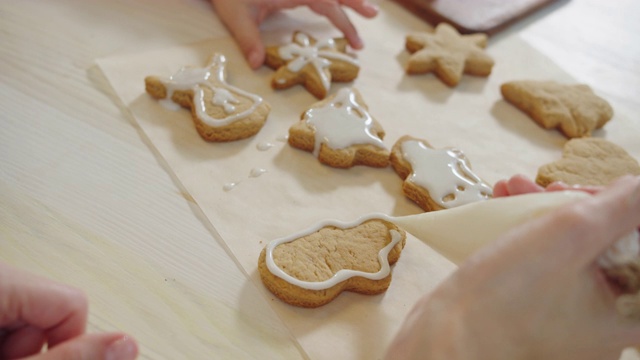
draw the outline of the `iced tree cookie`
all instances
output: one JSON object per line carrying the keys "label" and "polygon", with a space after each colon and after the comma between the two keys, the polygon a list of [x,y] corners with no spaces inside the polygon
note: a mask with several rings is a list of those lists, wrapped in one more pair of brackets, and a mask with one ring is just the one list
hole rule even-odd
{"label": "iced tree cookie", "polygon": [[332,82],[348,82],[353,80],[357,77],[359,70],[358,61],[346,53],[347,40],[343,38],[335,38],[323,40],[317,40],[305,33],[298,31],[293,34],[292,42],[282,46],[269,46],[266,50],[265,64],[276,71],[273,77],[271,84],[274,89],[285,89],[301,83],[309,92],[319,99],[325,98],[329,91]]}
{"label": "iced tree cookie", "polygon": [[640,175],[640,166],[637,160],[632,157],[621,147],[604,139],[596,138],[580,138],[569,140],[564,146],[562,158],[552,163],[540,166],[535,182],[544,187],[556,181],[561,181],[570,185],[606,185],[624,175]]}
{"label": "iced tree cookie", "polygon": [[293,147],[311,152],[316,156],[321,163],[338,168],[349,168],[355,165],[365,165],[373,167],[386,167],[389,163],[389,152],[382,141],[385,133],[380,124],[369,114],[368,109],[359,92],[353,88],[343,88],[334,95],[313,105],[301,115],[301,120],[292,126],[289,130],[288,142]]}
{"label": "iced tree cookie", "polygon": [[479,76],[489,76],[495,61],[483,50],[487,44],[487,36],[481,33],[466,35],[462,35],[451,25],[444,23],[440,23],[433,33],[427,32],[417,32],[407,35],[405,47],[411,54],[406,69],[407,74],[421,74],[433,72],[446,84],[452,87],[457,85],[464,74]]}
{"label": "iced tree cookie", "polygon": [[344,291],[351,291],[371,295],[385,292],[391,283],[391,266],[398,261],[406,240],[406,233],[388,220],[386,216],[381,214],[373,214],[349,223],[334,221],[325,221],[301,232],[269,242],[260,254],[258,264],[259,272],[262,282],[272,293],[285,302],[299,307],[317,307],[327,304]]}
{"label": "iced tree cookie", "polygon": [[175,104],[191,110],[193,121],[198,132],[203,139],[216,142],[233,141],[253,136],[262,128],[270,111],[270,105],[259,96],[229,85],[226,80],[226,58],[220,54],[214,54],[205,68],[184,67],[175,74],[168,78],[150,76],[145,78],[146,91],[153,97],[162,101],[166,105],[170,106]]}
{"label": "iced tree cookie", "polygon": [[558,128],[566,137],[571,138],[590,136],[593,130],[603,127],[613,117],[613,109],[607,101],[594,94],[589,86],[580,84],[576,85],[561,84],[554,81],[532,81],[525,80],[508,82],[501,86],[501,92],[505,100],[512,104],[527,114],[542,127],[546,129]]}
{"label": "iced tree cookie", "polygon": [[417,203],[423,210],[430,211],[446,209],[490,198],[493,192],[491,187],[473,172],[468,161],[462,152],[456,149],[433,149],[427,141],[403,135],[392,147],[390,158],[391,165],[399,176],[404,180],[402,188],[405,196]]}

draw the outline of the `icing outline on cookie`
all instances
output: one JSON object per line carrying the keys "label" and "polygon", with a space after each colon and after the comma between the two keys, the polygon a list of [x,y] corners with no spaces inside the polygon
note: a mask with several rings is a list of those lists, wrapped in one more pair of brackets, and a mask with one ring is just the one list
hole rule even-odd
{"label": "icing outline on cookie", "polygon": [[[311,44],[311,39],[309,35],[298,31],[294,36],[292,43],[278,47],[278,53],[281,58],[287,62],[286,66],[288,70],[294,73],[299,73],[307,64],[311,64],[320,78],[324,89],[328,91],[330,87],[331,80],[325,71],[331,64],[331,60],[338,60],[347,62],[355,66],[360,66],[357,60],[345,54],[338,52],[336,47],[335,40],[331,38],[317,41],[315,44]],[[280,83],[284,81],[280,78],[276,78],[275,81]],[[337,51],[328,51],[325,49],[335,50]]]}
{"label": "icing outline on cookie", "polygon": [[300,280],[288,274],[275,264],[273,257],[273,252],[277,246],[285,243],[292,242],[300,238],[318,231],[327,226],[333,226],[342,229],[348,229],[359,225],[370,220],[380,219],[388,222],[392,222],[390,217],[384,214],[378,213],[374,213],[361,217],[353,222],[344,222],[336,220],[324,220],[309,228],[285,237],[273,240],[266,247],[266,257],[265,261],[268,269],[272,274],[296,286],[309,290],[324,290],[332,287],[353,277],[362,277],[371,280],[379,280],[383,279],[389,275],[391,271],[391,267],[388,260],[388,256],[392,249],[399,243],[402,238],[401,233],[394,229],[390,229],[391,241],[378,252],[378,259],[380,266],[380,270],[375,273],[349,269],[342,269],[337,272],[330,278],[326,280],[317,282]]}
{"label": "icing outline on cookie", "polygon": [[321,145],[325,144],[331,148],[336,149],[344,149],[353,145],[370,144],[381,148],[385,147],[381,139],[376,135],[372,133],[374,123],[372,118],[367,109],[360,105],[356,99],[356,95],[352,88],[343,88],[338,91],[332,101],[320,107],[310,109],[305,112],[304,119],[309,126],[313,128],[315,137],[313,154],[317,157],[320,151]]}
{"label": "icing outline on cookie", "polygon": [[[191,90],[194,92],[193,99],[193,104],[197,117],[207,125],[214,127],[220,127],[225,126],[239,119],[246,118],[256,110],[263,100],[260,96],[253,94],[233,86],[226,82],[226,59],[224,55],[215,53],[208,64],[205,68],[184,67],[170,77],[160,80],[167,90],[166,100],[170,100],[175,91],[184,91]],[[225,118],[217,119],[209,116],[206,110],[205,87],[213,92],[213,96],[210,100],[214,105],[222,107],[227,115]],[[248,109],[242,112],[234,114],[236,108],[234,104],[238,104],[239,100],[231,93],[232,91],[245,97],[251,100],[253,103]],[[210,79],[222,85],[221,87],[215,86],[211,83]]]}
{"label": "icing outline on cookie", "polygon": [[[407,140],[402,143],[402,155],[411,165],[412,171],[406,180],[424,188],[429,192],[431,199],[443,207],[448,208],[458,206],[477,201],[484,200],[492,196],[493,191],[491,187],[484,183],[470,168],[467,160],[461,151],[456,149],[432,149],[419,140]],[[456,197],[452,200],[444,201],[445,197],[452,194]],[[444,171],[445,167],[449,171]]]}

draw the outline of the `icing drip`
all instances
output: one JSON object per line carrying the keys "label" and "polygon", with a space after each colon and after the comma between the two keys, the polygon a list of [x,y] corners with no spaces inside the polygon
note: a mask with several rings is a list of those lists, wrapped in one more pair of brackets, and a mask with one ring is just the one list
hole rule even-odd
{"label": "icing drip", "polygon": [[402,236],[397,230],[390,230],[391,240],[387,245],[378,252],[378,259],[380,266],[380,271],[373,273],[348,269],[341,269],[330,278],[324,281],[315,282],[309,281],[303,281],[293,277],[282,270],[275,262],[273,258],[273,252],[276,247],[282,244],[290,242],[315,232],[327,226],[333,226],[345,229],[353,227],[372,219],[382,219],[387,221],[391,221],[389,217],[383,214],[373,214],[363,217],[353,222],[347,223],[329,220],[323,221],[308,229],[298,233],[293,234],[287,237],[274,240],[269,243],[266,248],[266,264],[270,272],[276,276],[292,284],[305,289],[314,290],[323,290],[334,286],[350,278],[357,276],[372,280],[379,280],[388,276],[391,270],[388,260],[388,256],[393,247],[400,242]]}
{"label": "icing drip", "polygon": [[261,142],[256,145],[256,148],[260,151],[266,151],[270,149],[274,146],[274,144],[269,142]]}
{"label": "icing drip", "polygon": [[254,178],[258,177],[262,175],[267,172],[267,170],[263,168],[252,168],[250,172],[249,177]]}
{"label": "icing drip", "polygon": [[[301,33],[296,33],[293,43],[285,45],[279,48],[279,55],[283,60],[288,61],[287,68],[290,72],[299,73],[307,64],[311,64],[319,76],[321,80],[323,87],[328,90],[331,81],[327,73],[327,69],[331,64],[331,60],[337,60],[347,62],[357,66],[358,62],[350,56],[336,51],[336,45],[334,39],[328,39],[316,42],[315,44],[311,44],[311,40],[308,35]],[[284,79],[276,79],[277,82],[284,83]]]}
{"label": "icing drip", "polygon": [[468,164],[461,151],[444,149],[437,150],[429,148],[419,141],[411,140],[402,143],[402,150],[404,158],[411,164],[413,171],[407,180],[426,189],[434,201],[445,208],[449,208],[489,198],[492,194],[492,188],[471,171]]}
{"label": "icing drip", "polygon": [[[180,91],[193,90],[194,94],[194,106],[197,117],[206,124],[213,127],[225,126],[237,120],[248,117],[262,102],[262,98],[232,86],[226,83],[225,74],[226,58],[220,54],[215,54],[208,66],[204,68],[192,68],[186,67],[181,69],[175,74],[169,78],[162,81],[167,90],[167,94],[166,99],[171,99],[175,91]],[[222,107],[227,115],[226,117],[219,119],[214,118],[207,113],[206,108],[205,89],[210,90],[213,94],[210,102],[217,106]],[[252,104],[249,108],[244,111],[236,113],[236,105],[241,102],[232,94],[234,93],[247,98],[251,100]]]}
{"label": "icing drip", "polygon": [[352,145],[365,144],[370,144],[378,147],[385,148],[382,140],[376,135],[372,133],[373,122],[372,118],[365,108],[358,104],[355,94],[352,89],[346,88],[342,88],[336,95],[331,102],[320,108],[312,108],[305,113],[304,119],[315,131],[314,155],[318,156],[321,144],[324,143],[328,146],[334,149],[343,149]]}

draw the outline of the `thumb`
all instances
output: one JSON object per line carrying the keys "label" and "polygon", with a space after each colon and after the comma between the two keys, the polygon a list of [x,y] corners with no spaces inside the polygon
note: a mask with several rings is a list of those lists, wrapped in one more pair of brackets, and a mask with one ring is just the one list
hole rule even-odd
{"label": "thumb", "polygon": [[57,360],[61,359],[70,360],[92,360],[96,359],[113,360],[132,360],[136,358],[138,353],[138,346],[134,339],[127,335],[119,333],[108,333],[106,334],[86,334],[61,343],[45,352],[29,358],[27,360]]}
{"label": "thumb", "polygon": [[232,5],[230,1],[219,1],[215,3],[220,20],[221,18],[225,25],[235,39],[248,62],[251,68],[255,69],[261,66],[265,58],[265,51],[263,43],[262,43],[257,21],[246,6],[239,7]]}

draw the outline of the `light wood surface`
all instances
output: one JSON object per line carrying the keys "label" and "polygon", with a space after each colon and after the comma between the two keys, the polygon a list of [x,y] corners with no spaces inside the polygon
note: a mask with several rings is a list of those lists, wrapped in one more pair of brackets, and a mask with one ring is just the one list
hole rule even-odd
{"label": "light wood surface", "polygon": [[[83,288],[91,299],[90,331],[122,330],[133,334],[141,343],[141,358],[307,358],[307,353],[252,282],[191,197],[176,180],[170,167],[155,155],[117,102],[95,65],[95,59],[195,42],[228,35],[207,1],[193,0],[154,1],[92,0],[21,1],[7,0],[0,2],[0,153],[0,260],[27,270]],[[640,30],[640,3],[634,0],[619,0],[614,3],[597,0],[563,1],[519,23],[497,37],[516,34],[580,82],[590,85],[597,93],[611,102],[617,114],[637,122],[640,111],[640,44],[634,37]],[[637,358],[630,350],[624,357]],[[391,4],[380,2],[383,11]]]}

